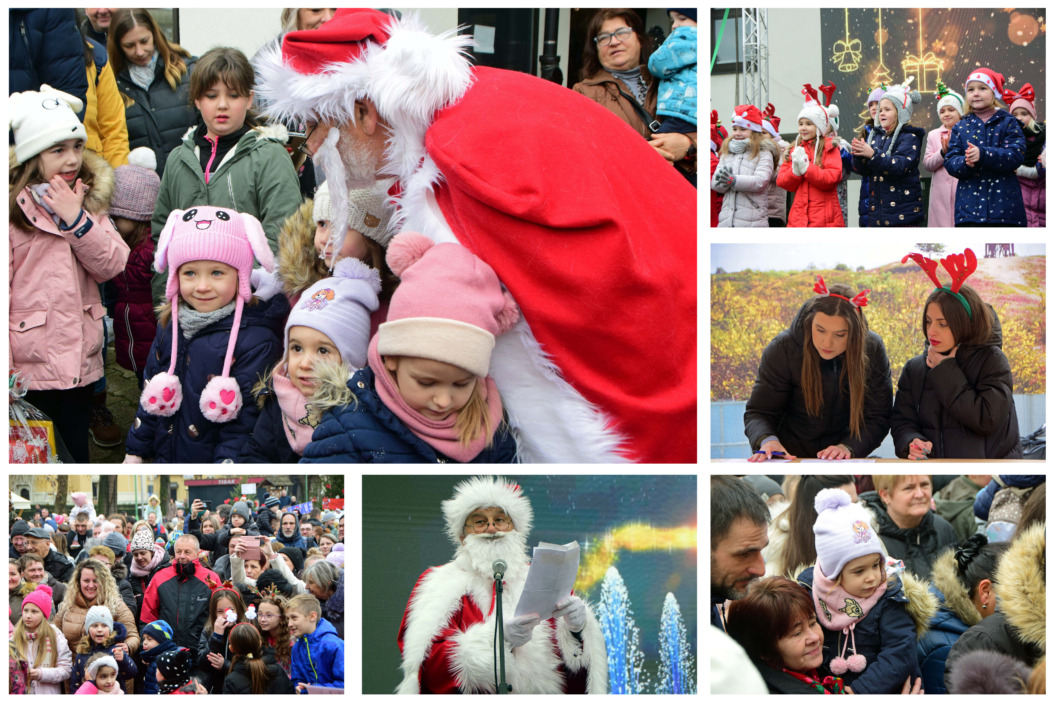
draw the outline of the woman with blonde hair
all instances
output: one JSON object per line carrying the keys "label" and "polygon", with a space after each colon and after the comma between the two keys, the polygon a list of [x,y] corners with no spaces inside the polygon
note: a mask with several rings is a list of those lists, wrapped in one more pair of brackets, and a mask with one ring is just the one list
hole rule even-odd
{"label": "woman with blonde hair", "polygon": [[903,561],[906,569],[925,580],[931,577],[934,563],[943,550],[957,544],[957,535],[949,522],[930,509],[932,494],[931,476],[927,475],[872,475],[875,490],[860,494],[859,500],[874,513],[878,523],[878,532],[891,558]]}
{"label": "woman with blonde hair", "polygon": [[115,581],[109,570],[100,561],[89,559],[77,565],[73,575],[68,583],[65,597],[51,619],[51,623],[61,630],[68,643],[76,645],[85,632],[85,618],[90,607],[97,605],[106,606],[115,620],[125,626],[127,634],[125,641],[126,651],[132,654],[139,650],[140,642],[136,619],[123,601]]}

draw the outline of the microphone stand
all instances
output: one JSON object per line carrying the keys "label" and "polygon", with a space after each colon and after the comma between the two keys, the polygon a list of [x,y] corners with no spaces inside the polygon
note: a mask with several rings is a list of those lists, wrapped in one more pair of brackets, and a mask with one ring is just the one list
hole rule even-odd
{"label": "microphone stand", "polygon": [[494,580],[496,603],[496,631],[499,635],[499,684],[503,685],[503,689],[498,689],[498,695],[510,694],[512,687],[506,682],[504,641],[502,600],[503,586],[503,574],[500,570],[494,573]]}

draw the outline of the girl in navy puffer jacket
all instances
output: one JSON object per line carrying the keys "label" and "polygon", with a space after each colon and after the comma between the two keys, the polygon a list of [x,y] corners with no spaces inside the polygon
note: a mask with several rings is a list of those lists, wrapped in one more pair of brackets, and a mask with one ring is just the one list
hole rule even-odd
{"label": "girl in navy puffer jacket", "polygon": [[278,283],[264,278],[252,297],[251,270],[255,257],[269,273],[274,262],[261,225],[252,215],[209,206],[172,211],[160,236],[154,268],[169,271],[166,295],[170,308],[161,314],[162,324],[150,355],[146,372],[151,379],[145,384],[134,424],[128,435],[126,462],[138,463],[147,455],[160,462],[217,462],[236,459],[257,420],[258,409],[248,401],[253,384],[273,366],[280,355],[279,331],[290,308],[285,297],[278,295]]}
{"label": "girl in navy puffer jacket", "polygon": [[1003,76],[985,68],[978,68],[972,72],[965,83],[967,111],[963,119],[954,126],[945,158],[945,169],[960,181],[956,191],[955,226],[1026,226],[1027,222],[1022,193],[1016,171],[1023,162],[1026,146],[1021,123],[1002,107]]}
{"label": "girl in navy puffer jacket", "polygon": [[355,373],[336,397],[334,385],[324,385],[313,400],[327,409],[302,457],[307,462],[353,461],[358,462],[513,462],[516,445],[506,427],[499,393],[488,373],[495,338],[518,322],[517,308],[489,266],[456,243],[436,243],[417,233],[403,233],[394,238],[387,252],[387,263],[402,280],[392,298],[387,318],[369,344],[367,367]]}

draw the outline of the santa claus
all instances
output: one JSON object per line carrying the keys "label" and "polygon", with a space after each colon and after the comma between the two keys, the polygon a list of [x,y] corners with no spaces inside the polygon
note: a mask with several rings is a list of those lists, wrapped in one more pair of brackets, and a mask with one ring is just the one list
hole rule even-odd
{"label": "santa claus", "polygon": [[[421,232],[438,242],[459,242],[490,265],[520,306],[524,321],[497,339],[490,372],[500,391],[523,462],[598,461],[693,462],[696,458],[696,191],[649,144],[606,109],[571,91],[527,74],[471,65],[464,51],[472,42],[470,35],[432,34],[412,15],[399,20],[376,10],[341,9],[317,30],[287,33],[280,49],[261,52],[258,91],[268,100],[271,117],[305,122],[309,134],[306,144],[328,176],[335,225],[345,225],[348,189],[370,186],[382,178],[395,179],[396,227]],[[333,250],[338,251],[345,231],[335,228]]]}
{"label": "santa claus", "polygon": [[515,616],[515,610],[529,570],[526,539],[532,527],[533,511],[520,487],[502,478],[481,477],[464,481],[456,487],[453,497],[442,504],[448,534],[457,547],[454,560],[445,565],[428,569],[418,580],[407,605],[398,636],[404,676],[397,693],[495,693],[494,656],[495,605],[493,563],[500,558],[508,566],[503,583],[503,612],[506,679],[513,693],[607,693],[607,654],[600,626],[582,599],[573,594],[558,603],[551,615]]}

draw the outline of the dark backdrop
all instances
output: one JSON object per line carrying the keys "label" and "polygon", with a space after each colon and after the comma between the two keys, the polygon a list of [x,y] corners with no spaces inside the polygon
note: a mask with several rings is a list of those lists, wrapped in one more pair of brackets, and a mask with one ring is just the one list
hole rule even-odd
{"label": "dark backdrop", "polygon": [[[400,681],[400,658],[396,640],[406,602],[418,576],[427,568],[450,561],[455,549],[446,536],[440,503],[451,497],[454,487],[464,476],[367,476],[363,476],[363,585],[362,589],[363,693],[391,693]],[[536,519],[527,544],[532,547],[543,541],[563,544],[576,540],[581,544],[582,569],[591,550],[603,536],[632,522],[644,522],[656,528],[691,527],[697,527],[695,476],[564,476],[512,476],[531,501]],[[654,681],[658,665],[658,632],[665,593],[673,592],[681,608],[693,654],[697,647],[696,550],[641,546],[617,549],[610,563],[617,567],[627,586],[645,660],[644,679]],[[583,592],[594,606],[599,600],[599,581]]]}

